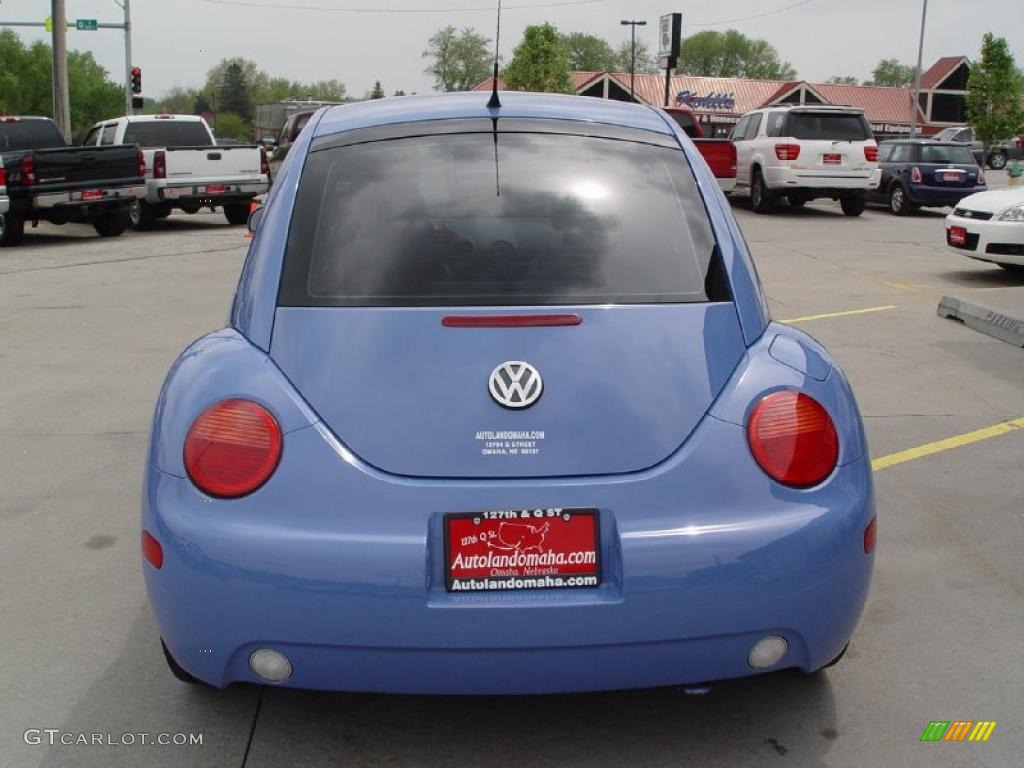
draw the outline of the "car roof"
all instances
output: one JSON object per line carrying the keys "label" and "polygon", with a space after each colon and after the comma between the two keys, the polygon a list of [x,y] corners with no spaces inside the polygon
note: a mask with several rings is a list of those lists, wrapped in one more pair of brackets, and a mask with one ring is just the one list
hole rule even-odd
{"label": "car roof", "polygon": [[658,111],[644,105],[571,95],[509,92],[500,92],[501,107],[493,109],[487,107],[490,93],[482,91],[385,98],[327,107],[316,127],[315,137],[327,136],[346,131],[430,120],[478,118],[533,118],[591,122],[632,128],[672,135],[672,130]]}
{"label": "car roof", "polygon": [[132,122],[150,122],[158,120],[166,120],[171,119],[183,122],[198,122],[202,120],[202,117],[197,115],[175,114],[147,114],[145,115],[139,115],[125,116],[117,119]]}
{"label": "car roof", "polygon": [[948,146],[961,147],[965,146],[963,142],[942,141],[927,139],[886,139],[879,144],[896,144],[930,146]]}

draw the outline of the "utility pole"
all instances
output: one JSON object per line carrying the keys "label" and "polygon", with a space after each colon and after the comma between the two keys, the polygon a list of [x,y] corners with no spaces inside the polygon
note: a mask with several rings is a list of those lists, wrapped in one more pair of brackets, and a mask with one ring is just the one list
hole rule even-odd
{"label": "utility pole", "polygon": [[926,19],[928,0],[923,0],[923,9],[922,13],[917,64],[915,76],[913,104],[912,105],[911,137],[915,137],[917,130],[917,124],[918,108],[920,100],[921,73]]}
{"label": "utility pole", "polygon": [[637,26],[646,26],[647,22],[638,20],[621,20],[620,24],[624,26],[631,26],[631,52],[630,75],[630,91],[631,99],[635,100],[635,60],[636,52],[635,31]]}
{"label": "utility pole", "polygon": [[132,60],[131,35],[130,8],[130,0],[123,0],[123,4],[121,3],[124,13],[125,66],[124,78],[125,106],[125,114],[129,116],[133,115],[133,107],[132,102],[133,98],[132,83],[132,69],[133,65]]}
{"label": "utility pole", "polygon": [[65,0],[52,0],[52,79],[53,119],[66,142],[70,143],[71,139],[69,96],[67,73],[66,41],[67,29],[65,7]]}

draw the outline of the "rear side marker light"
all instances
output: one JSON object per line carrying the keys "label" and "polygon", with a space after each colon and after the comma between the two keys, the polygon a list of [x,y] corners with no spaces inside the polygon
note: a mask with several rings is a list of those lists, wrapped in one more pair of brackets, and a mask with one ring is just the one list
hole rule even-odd
{"label": "rear side marker light", "polygon": [[141,544],[142,552],[145,558],[154,568],[159,570],[162,566],[163,562],[163,556],[162,547],[156,538],[151,535],[148,531],[143,531],[141,535]]}
{"label": "rear side marker light", "polygon": [[793,144],[776,144],[774,149],[777,157],[780,160],[786,161],[795,160],[799,157],[800,151],[800,146]]}
{"label": "rear side marker light", "polygon": [[261,175],[270,175],[270,170],[269,161],[265,147],[260,147]]}
{"label": "rear side marker light", "polygon": [[442,318],[442,325],[446,327],[476,328],[519,327],[573,326],[581,324],[582,318],[576,314],[539,314],[535,315],[462,315],[446,316]]}
{"label": "rear side marker light", "polygon": [[864,146],[864,155],[866,160],[870,162],[877,162],[878,158],[878,150],[877,146]]}
{"label": "rear side marker light", "polygon": [[826,478],[836,466],[838,457],[838,436],[831,418],[817,401],[805,394],[791,391],[780,391],[767,395],[759,401],[752,411],[747,424],[747,436],[752,455],[765,473],[778,482],[791,487],[802,488],[816,485]]}
{"label": "rear side marker light", "polygon": [[189,477],[200,490],[211,496],[223,498],[237,498],[255,491],[267,481],[276,469],[282,450],[282,434],[277,421],[267,410],[255,402],[237,398],[222,401],[205,410],[193,423],[186,437],[184,448],[184,464]]}
{"label": "rear side marker light", "polygon": [[865,554],[871,554],[875,549],[877,538],[877,518],[873,517],[869,524],[866,527],[864,531],[863,544]]}
{"label": "rear side marker light", "polygon": [[911,182],[918,183],[922,182],[922,175],[918,166],[913,166],[911,172]]}

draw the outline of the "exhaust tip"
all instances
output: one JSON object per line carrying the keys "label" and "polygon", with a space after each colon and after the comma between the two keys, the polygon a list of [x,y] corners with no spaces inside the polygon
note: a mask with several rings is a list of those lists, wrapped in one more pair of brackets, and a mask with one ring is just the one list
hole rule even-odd
{"label": "exhaust tip", "polygon": [[267,682],[278,683],[288,680],[292,674],[292,666],[288,658],[280,652],[270,649],[260,649],[253,652],[249,658],[250,669],[259,677]]}

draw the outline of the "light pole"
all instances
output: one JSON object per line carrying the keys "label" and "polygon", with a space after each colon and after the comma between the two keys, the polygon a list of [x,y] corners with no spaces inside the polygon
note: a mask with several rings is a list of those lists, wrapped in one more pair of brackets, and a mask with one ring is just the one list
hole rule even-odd
{"label": "light pole", "polygon": [[915,136],[917,129],[917,119],[920,97],[921,71],[924,39],[928,0],[923,0],[923,6],[918,54],[914,85],[914,94],[912,107],[911,138]]}
{"label": "light pole", "polygon": [[631,26],[631,51],[630,74],[630,91],[631,99],[635,100],[635,57],[636,53],[635,32],[637,26],[646,26],[647,22],[640,20],[621,20],[620,24],[624,26]]}

